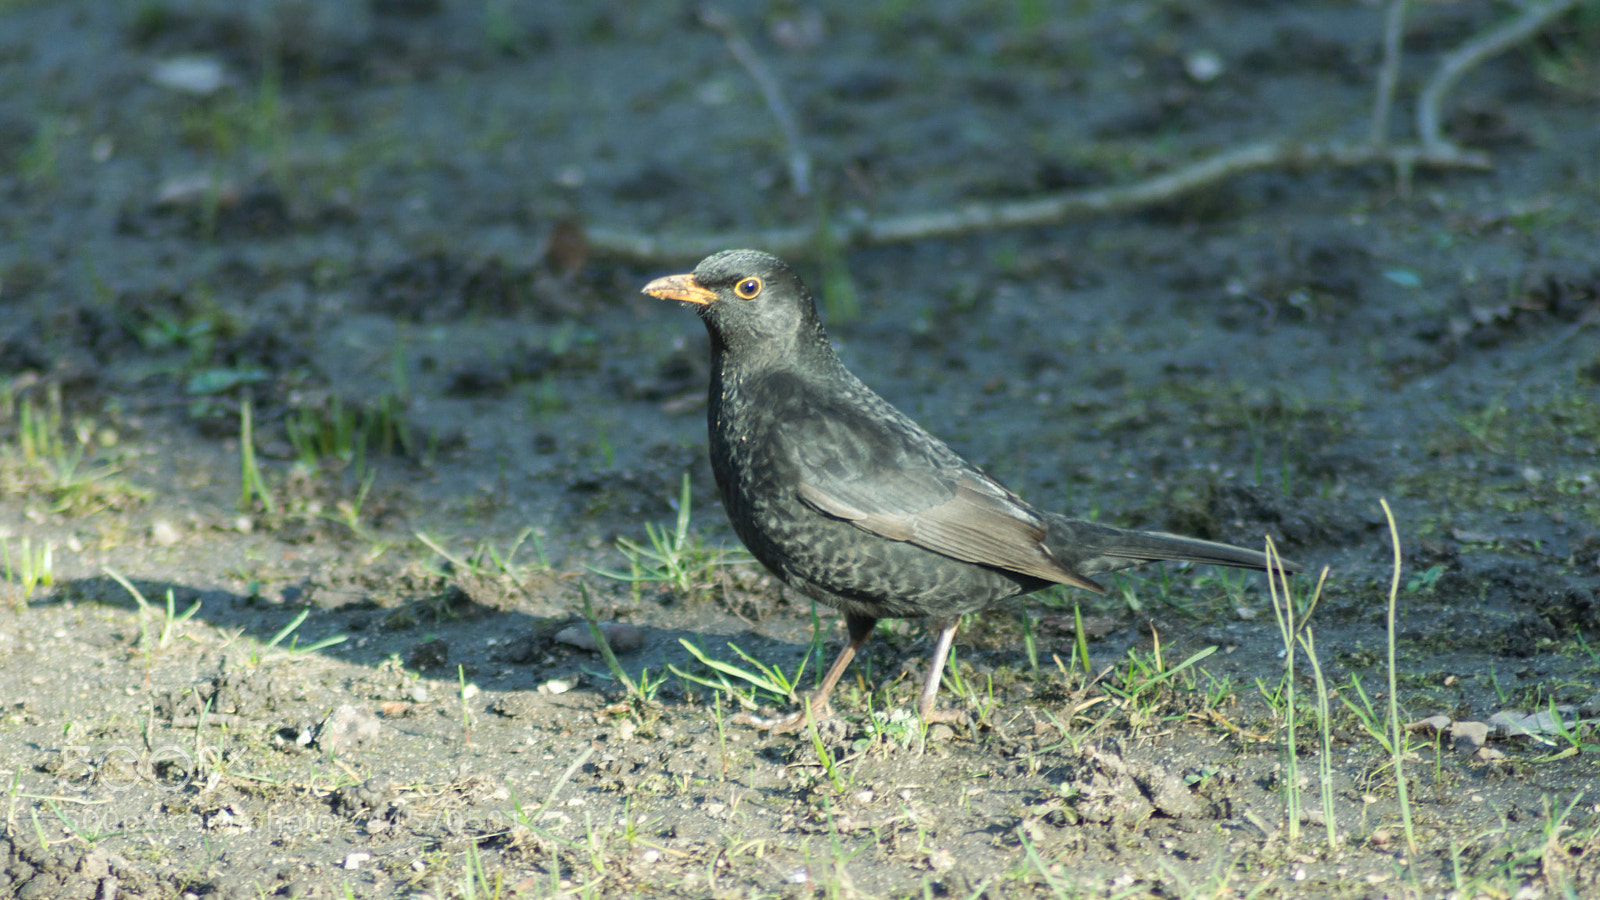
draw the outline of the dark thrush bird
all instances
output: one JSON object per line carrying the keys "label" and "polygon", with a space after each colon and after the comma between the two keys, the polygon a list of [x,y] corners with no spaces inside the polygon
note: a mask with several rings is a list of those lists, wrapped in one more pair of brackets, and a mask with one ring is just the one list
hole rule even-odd
{"label": "dark thrush bird", "polygon": [[[1265,570],[1268,562],[1262,552],[1176,535],[1123,529],[1036,509],[971,464],[876,394],[846,369],[833,351],[807,287],[783,261],[758,250],[729,250],[707,257],[692,273],[660,278],[644,287],[645,294],[695,304],[712,340],[708,415],[711,463],[724,507],[736,532],[753,555],[784,583],[846,614],[849,638],[810,705],[816,719],[826,717],[829,693],[881,617],[927,618],[940,631],[917,708],[925,722],[962,716],[933,709],[942,671],[960,616],[1058,582],[1103,594],[1092,576],[1155,561],[1174,560]],[[804,723],[804,710],[775,726],[784,731]]]}

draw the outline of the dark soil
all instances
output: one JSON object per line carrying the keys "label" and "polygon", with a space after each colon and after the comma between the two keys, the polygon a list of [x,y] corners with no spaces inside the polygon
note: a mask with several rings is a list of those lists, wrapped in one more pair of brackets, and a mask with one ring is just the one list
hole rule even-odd
{"label": "dark soil", "polygon": [[[922,728],[909,717],[929,641],[916,623],[885,622],[814,733],[771,737],[748,722],[791,703],[735,678],[730,692],[683,646],[752,671],[730,645],[811,685],[843,636],[842,623],[739,560],[705,461],[706,336],[693,315],[638,291],[696,258],[644,265],[587,246],[584,230],[739,234],[816,220],[818,199],[795,194],[781,133],[750,76],[684,4],[542,4],[489,0],[0,2],[0,506],[0,761],[5,787],[0,897],[639,896],[1578,897],[1600,880],[1600,349],[1600,8],[1592,3],[1463,78],[1447,105],[1450,138],[1493,154],[1492,171],[1318,170],[1256,173],[1140,211],[1076,223],[796,259],[823,297],[840,355],[877,390],[1040,507],[1259,546],[1329,572],[1293,680],[1265,578],[1189,568],[1129,572],[1106,598],[1057,591],[967,622],[944,703],[971,711],[971,726]],[[787,93],[835,216],[899,214],[1140,180],[1233,144],[1278,137],[1364,139],[1379,58],[1381,7],[1343,2],[777,4],[727,6]],[[1413,97],[1444,55],[1510,13],[1495,4],[1412,3],[1394,134],[1409,134]],[[692,511],[679,581],[626,582],[622,544],[671,534],[685,474]],[[1390,698],[1386,623],[1394,554],[1380,498],[1392,504],[1401,548],[1394,679],[1406,740],[1403,799],[1382,724]],[[586,593],[612,632],[631,694],[596,653],[570,643]],[[196,58],[183,88],[161,64]],[[246,414],[260,483],[247,482]]]}

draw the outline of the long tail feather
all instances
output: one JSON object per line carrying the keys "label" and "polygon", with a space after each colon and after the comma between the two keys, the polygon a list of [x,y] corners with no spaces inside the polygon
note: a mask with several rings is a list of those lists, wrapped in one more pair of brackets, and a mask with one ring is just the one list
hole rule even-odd
{"label": "long tail feather", "polygon": [[[1046,542],[1052,554],[1070,568],[1084,575],[1094,575],[1155,561],[1182,561],[1263,570],[1268,568],[1267,558],[1263,552],[1211,541],[1158,532],[1136,531],[1058,516],[1050,516]],[[1281,565],[1286,572],[1298,572],[1304,568],[1286,558]]]}

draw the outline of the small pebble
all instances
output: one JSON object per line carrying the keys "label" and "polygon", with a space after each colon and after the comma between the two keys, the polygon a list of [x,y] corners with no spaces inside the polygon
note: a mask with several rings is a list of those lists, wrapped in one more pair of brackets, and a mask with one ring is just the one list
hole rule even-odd
{"label": "small pebble", "polygon": [[1463,721],[1453,723],[1450,727],[1452,745],[1457,751],[1467,755],[1474,753],[1485,744],[1490,730],[1487,724],[1480,722]]}
{"label": "small pebble", "polygon": [[382,734],[382,725],[375,713],[364,707],[347,704],[339,707],[327,718],[317,730],[317,742],[319,747],[336,752],[351,749],[376,738]]}
{"label": "small pebble", "polygon": [[1213,81],[1223,73],[1225,68],[1222,58],[1214,51],[1202,49],[1191,52],[1185,56],[1184,61],[1185,72],[1196,83],[1204,84]]}
{"label": "small pebble", "polygon": [[575,679],[551,679],[537,688],[537,692],[549,694],[560,694],[571,690],[575,683]]}
{"label": "small pebble", "polygon": [[155,84],[180,92],[198,96],[210,95],[223,87],[226,82],[226,73],[221,61],[213,57],[193,55],[176,57],[156,63],[151,69],[150,78]]}
{"label": "small pebble", "polygon": [[1407,731],[1419,731],[1431,734],[1442,733],[1451,726],[1451,719],[1443,714],[1431,716],[1417,721],[1407,723],[1405,727]]}
{"label": "small pebble", "polygon": [[151,525],[151,538],[157,544],[164,547],[170,547],[178,541],[180,536],[178,529],[168,521],[158,520]]}
{"label": "small pebble", "polygon": [[[639,649],[644,644],[644,631],[638,627],[630,624],[617,622],[606,622],[598,624],[602,633],[614,652],[624,653]],[[556,634],[555,639],[560,642],[596,653],[599,648],[587,623],[581,623],[565,628]]]}

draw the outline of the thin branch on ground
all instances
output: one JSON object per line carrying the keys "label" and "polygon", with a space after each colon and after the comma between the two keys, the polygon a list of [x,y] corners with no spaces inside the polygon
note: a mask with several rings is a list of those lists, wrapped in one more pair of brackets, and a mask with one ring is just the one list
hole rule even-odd
{"label": "thin branch on ground", "polygon": [[1383,61],[1379,73],[1369,141],[1373,146],[1384,146],[1388,141],[1388,123],[1398,82],[1402,59],[1401,54],[1405,15],[1410,0],[1390,0],[1385,19],[1383,38]]}
{"label": "thin branch on ground", "polygon": [[[950,237],[980,231],[1058,224],[1072,218],[1128,211],[1153,206],[1251,171],[1276,168],[1357,167],[1378,164],[1486,170],[1492,166],[1485,154],[1449,148],[1434,154],[1415,146],[1376,147],[1361,145],[1282,143],[1266,142],[1234,148],[1140,182],[1113,187],[1075,191],[998,204],[970,204],[957,209],[856,221],[834,221],[832,238],[844,249]],[[591,246],[599,251],[642,262],[673,261],[697,258],[730,246],[758,246],[779,256],[804,256],[815,246],[815,225],[803,225],[759,231],[744,230],[723,234],[654,235],[593,228],[587,233]]]}
{"label": "thin branch on ground", "polygon": [[1575,6],[1578,0],[1552,0],[1546,3],[1526,8],[1521,15],[1477,37],[1448,54],[1441,62],[1419,96],[1416,118],[1417,137],[1429,152],[1449,150],[1453,146],[1441,133],[1441,108],[1447,95],[1461,77],[1479,64],[1530,37],[1556,18]]}
{"label": "thin branch on ground", "polygon": [[[1054,225],[1075,218],[1126,212],[1164,203],[1246,173],[1272,169],[1350,168],[1384,164],[1395,169],[1403,194],[1415,168],[1488,170],[1493,167],[1488,154],[1459,148],[1440,135],[1439,110],[1453,85],[1473,67],[1527,38],[1575,5],[1578,0],[1554,0],[1526,9],[1521,15],[1445,55],[1419,97],[1416,120],[1420,144],[1388,145],[1386,131],[1398,75],[1406,0],[1392,0],[1385,22],[1384,53],[1368,144],[1265,141],[1231,148],[1140,182],[1110,187],[1068,192],[1003,203],[972,203],[956,209],[869,219],[863,214],[837,216],[825,225],[808,224],[757,231],[745,229],[727,233],[657,235],[600,228],[587,231],[589,245],[597,252],[644,263],[667,263],[695,259],[729,246],[757,246],[781,256],[808,257],[818,245],[818,227],[829,227],[832,245],[840,250],[953,237],[994,230]],[[798,130],[776,83],[724,14],[709,8],[701,12],[702,22],[723,34],[731,52],[755,78],[784,131],[797,190],[809,181],[809,160],[800,148]]]}
{"label": "thin branch on ground", "polygon": [[788,153],[788,164],[792,186],[798,196],[809,196],[811,161],[803,146],[798,126],[778,83],[750,45],[741,35],[731,17],[715,7],[707,6],[701,9],[699,15],[701,23],[722,36],[730,53],[745,69],[758,86],[770,111],[779,124]]}

